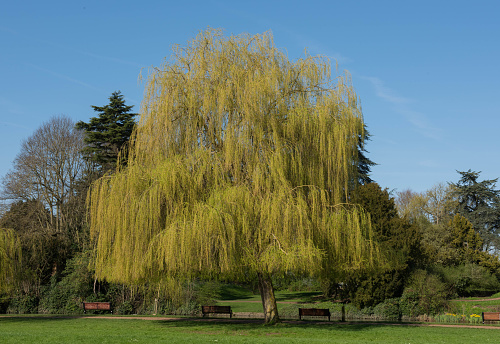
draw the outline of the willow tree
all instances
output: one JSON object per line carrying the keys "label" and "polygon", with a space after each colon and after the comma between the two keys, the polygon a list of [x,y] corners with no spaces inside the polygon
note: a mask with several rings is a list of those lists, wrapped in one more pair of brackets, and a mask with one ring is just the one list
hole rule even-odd
{"label": "willow tree", "polygon": [[10,229],[0,228],[0,293],[5,292],[12,288],[15,283],[17,274],[19,273],[19,266],[21,259],[21,247],[18,239],[14,231]]}
{"label": "willow tree", "polygon": [[341,75],[332,80],[330,63],[326,58],[308,56],[292,63],[284,52],[276,48],[271,34],[225,37],[219,30],[207,30],[183,47],[174,47],[172,58],[158,68],[153,68],[148,78],[139,123],[131,141],[127,167],[96,182],[90,193],[91,232],[96,248],[95,266],[97,277],[112,281],[131,282],[167,278],[178,279],[221,277],[236,280],[254,276],[259,282],[266,322],[271,323],[279,320],[271,279],[272,274],[290,271],[309,274],[331,273],[365,266],[373,261],[377,251],[371,240],[369,218],[359,210],[346,203],[348,193],[357,179],[358,140],[363,139],[363,123],[362,114],[348,76]]}

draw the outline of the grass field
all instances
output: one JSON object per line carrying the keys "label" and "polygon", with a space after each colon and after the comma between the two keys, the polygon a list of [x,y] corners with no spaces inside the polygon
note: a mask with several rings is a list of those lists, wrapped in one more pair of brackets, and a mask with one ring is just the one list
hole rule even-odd
{"label": "grass field", "polygon": [[456,343],[473,342],[498,343],[500,330],[485,329],[430,327],[420,327],[401,325],[372,325],[368,324],[342,325],[337,323],[325,324],[314,323],[302,324],[280,324],[272,326],[265,326],[260,323],[229,323],[223,322],[181,320],[169,321],[129,319],[75,318],[22,317],[12,318],[0,317],[0,340],[1,344],[22,343],[63,343],[67,344],[98,343],[294,343],[413,343]]}
{"label": "grass field", "polygon": [[[329,323],[316,321],[304,322],[287,321],[273,326],[263,326],[262,320],[252,321],[238,320],[230,322],[224,319],[198,319],[180,318],[176,320],[164,320],[154,317],[144,320],[133,316],[125,318],[114,316],[110,319],[100,316],[86,318],[80,317],[22,316],[14,317],[0,316],[0,344],[22,343],[176,343],[373,343],[456,343],[473,342],[498,343],[500,335],[500,324],[478,328],[419,326],[408,324],[391,325],[387,323],[371,324],[365,322],[341,324],[335,320]],[[324,302],[318,292],[292,292],[283,291],[275,293],[281,315],[289,315],[288,319],[293,319],[299,305],[323,308],[327,307],[336,308],[341,305]],[[223,288],[218,305],[231,305],[234,312],[262,312],[260,296],[242,287],[229,285]],[[455,308],[465,314],[500,307],[500,300],[490,299],[468,299],[453,301]]]}

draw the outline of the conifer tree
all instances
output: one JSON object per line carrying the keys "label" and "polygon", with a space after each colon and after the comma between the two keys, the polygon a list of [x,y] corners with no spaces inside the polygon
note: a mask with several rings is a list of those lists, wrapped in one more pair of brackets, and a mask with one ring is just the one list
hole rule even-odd
{"label": "conifer tree", "polygon": [[358,183],[363,185],[376,182],[370,177],[371,168],[377,164],[370,159],[366,155],[367,152],[366,147],[366,143],[370,140],[370,136],[365,124],[364,130],[360,139],[358,143],[358,157],[357,161],[358,165]]}
{"label": "conifer tree", "polygon": [[89,192],[91,234],[95,243],[95,268],[97,276],[111,281],[134,282],[174,279],[217,278],[235,281],[256,278],[259,283],[266,323],[279,321],[271,275],[290,271],[309,274],[334,273],[370,266],[378,257],[378,249],[372,240],[369,217],[358,207],[347,204],[349,190],[357,179],[358,140],[363,139],[363,117],[348,75],[340,75],[332,82],[329,62],[326,58],[308,56],[295,62],[290,61],[285,53],[275,47],[271,34],[224,36],[220,30],[207,30],[183,47],[176,45],[172,58],[159,68],[153,68],[148,79],[139,123],[131,141],[127,166],[97,181]]}
{"label": "conifer tree", "polygon": [[495,189],[497,180],[498,179],[478,181],[480,173],[469,170],[465,172],[459,172],[462,178],[456,183],[452,184],[458,202],[456,213],[461,215],[468,219],[472,224],[475,230],[480,234],[485,246],[486,251],[493,249],[500,250],[500,190]]}
{"label": "conifer tree", "polygon": [[83,150],[87,158],[99,164],[104,172],[115,167],[120,151],[129,140],[135,125],[134,117],[138,114],[130,112],[134,106],[127,106],[120,91],[115,91],[109,98],[109,104],[101,107],[97,106],[91,106],[98,113],[98,117],[91,117],[89,124],[79,120],[75,127],[85,131],[85,142],[88,146]]}

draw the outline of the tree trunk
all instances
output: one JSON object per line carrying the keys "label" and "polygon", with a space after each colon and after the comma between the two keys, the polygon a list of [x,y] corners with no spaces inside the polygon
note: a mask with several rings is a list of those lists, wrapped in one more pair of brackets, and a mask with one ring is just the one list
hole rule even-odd
{"label": "tree trunk", "polygon": [[259,281],[259,289],[261,296],[266,324],[273,324],[279,322],[279,317],[271,278],[268,273],[257,273]]}

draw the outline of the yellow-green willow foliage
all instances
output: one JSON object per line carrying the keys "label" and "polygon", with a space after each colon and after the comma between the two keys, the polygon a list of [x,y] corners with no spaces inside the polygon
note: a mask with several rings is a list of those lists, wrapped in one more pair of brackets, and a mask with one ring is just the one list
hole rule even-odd
{"label": "yellow-green willow foliage", "polygon": [[184,47],[175,47],[173,56],[160,67],[152,69],[147,82],[139,125],[131,141],[127,167],[96,182],[90,193],[91,233],[96,245],[95,266],[97,277],[115,281],[135,282],[153,279],[220,276],[236,278],[287,271],[305,272],[338,271],[366,266],[372,262],[377,252],[371,241],[369,218],[356,208],[345,204],[349,190],[356,179],[357,140],[363,137],[363,120],[358,101],[347,75],[340,75],[332,82],[329,61],[325,58],[308,56],[295,62],[289,61],[286,54],[275,48],[271,34],[224,37],[218,30],[207,30]]}
{"label": "yellow-green willow foliage", "polygon": [[21,247],[18,238],[13,230],[9,229],[0,228],[0,292],[6,292],[15,285],[16,276],[21,259]]}

